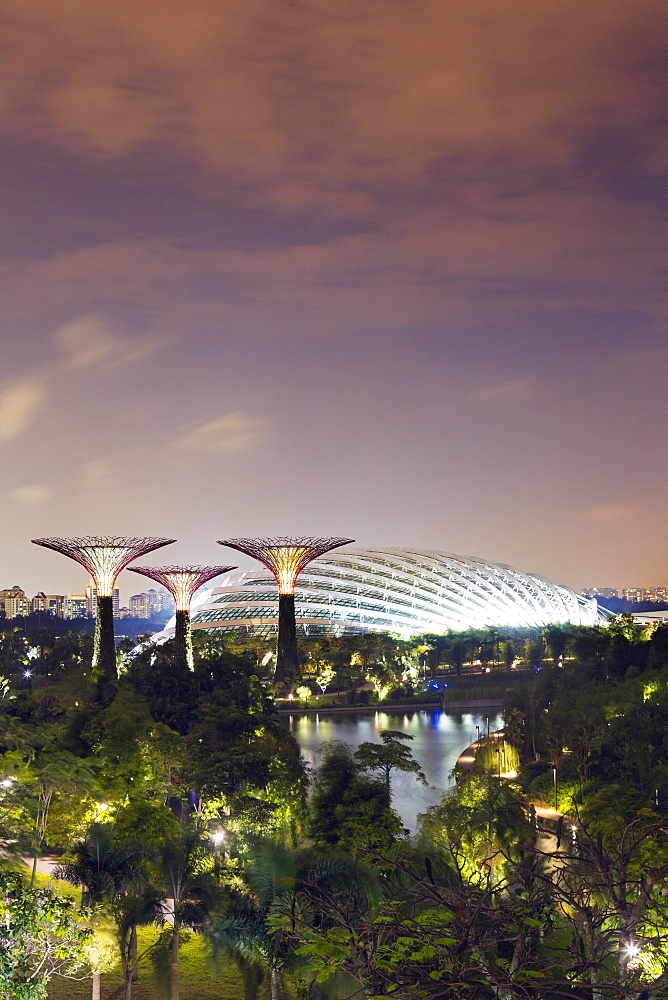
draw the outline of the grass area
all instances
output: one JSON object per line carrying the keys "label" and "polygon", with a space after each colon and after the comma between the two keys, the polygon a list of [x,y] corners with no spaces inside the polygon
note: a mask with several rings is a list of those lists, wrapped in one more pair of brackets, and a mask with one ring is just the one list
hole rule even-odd
{"label": "grass area", "polygon": [[[242,980],[233,962],[224,962],[217,968],[213,967],[205,942],[193,934],[189,941],[181,946],[181,969],[180,984],[181,1000],[240,1000],[244,995]],[[48,994],[49,1000],[88,1000],[91,994],[91,980],[75,981],[56,977],[49,985]],[[139,980],[133,984],[133,1000],[163,1000],[165,994],[160,991],[154,978],[150,961],[146,958],[140,963]],[[122,977],[120,967],[102,975],[101,983],[102,1000],[122,997]],[[158,937],[159,928],[141,930],[137,936],[140,954]],[[260,1000],[269,1000],[269,984],[265,981],[260,992]]]}
{"label": "grass area", "polygon": [[[180,984],[181,1000],[240,1000],[245,995],[242,980],[234,961],[226,960],[217,963],[213,961],[205,941],[194,933],[181,947],[181,969]],[[91,995],[91,979],[75,980],[56,977],[49,982],[48,994],[49,1000],[88,1000]],[[140,961],[139,978],[133,985],[133,1000],[163,1000],[169,994],[162,991],[154,975],[151,960],[146,956]],[[119,959],[117,966],[102,975],[101,986],[102,1000],[122,1000],[122,976]],[[36,885],[51,888],[60,895],[80,899],[80,890],[68,883],[37,873]],[[138,929],[138,948],[140,956],[155,942],[161,931],[162,927],[148,927]],[[260,988],[258,1000],[270,1000],[270,985],[267,978]]]}

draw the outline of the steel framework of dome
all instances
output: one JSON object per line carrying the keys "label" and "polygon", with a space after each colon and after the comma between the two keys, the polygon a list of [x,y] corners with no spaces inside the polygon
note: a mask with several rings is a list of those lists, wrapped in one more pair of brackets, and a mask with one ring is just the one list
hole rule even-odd
{"label": "steel framework of dome", "polygon": [[[368,550],[351,550],[323,555],[309,564],[302,572],[295,590],[296,627],[306,634],[335,634],[369,632],[392,632],[403,636],[487,627],[540,627],[553,623],[594,624],[597,620],[597,602],[579,598],[571,588],[552,584],[543,577],[482,559],[429,550],[387,548]],[[259,570],[232,574],[192,608],[192,628],[218,629],[256,635],[274,634],[278,627],[278,599],[271,572]]]}

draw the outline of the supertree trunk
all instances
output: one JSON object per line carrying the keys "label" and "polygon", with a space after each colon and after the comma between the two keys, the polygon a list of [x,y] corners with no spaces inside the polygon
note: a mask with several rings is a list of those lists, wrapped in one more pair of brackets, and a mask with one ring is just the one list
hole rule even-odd
{"label": "supertree trunk", "polygon": [[190,606],[191,600],[197,589],[204,583],[223,573],[236,568],[235,566],[172,566],[158,567],[130,567],[131,571],[155,580],[167,589],[175,600],[174,663],[185,664],[191,672],[194,668],[194,661],[190,615]]}
{"label": "supertree trunk", "polygon": [[96,671],[111,679],[115,679],[117,675],[113,612],[113,597],[99,596],[97,600],[97,610],[92,667]]}
{"label": "supertree trunk", "polygon": [[279,619],[277,657],[275,673],[275,680],[278,685],[289,687],[300,677],[300,669],[296,630],[295,607],[295,601],[294,594],[280,593],[279,598]]}
{"label": "supertree trunk", "polygon": [[188,610],[177,610],[175,614],[174,657],[174,662],[179,665],[184,664],[190,670],[194,670],[194,662],[192,642],[192,632],[190,622],[190,614]]}
{"label": "supertree trunk", "polygon": [[97,612],[92,665],[95,672],[113,680],[117,677],[113,611],[113,591],[117,576],[133,559],[140,555],[172,543],[173,539],[148,537],[142,538],[115,536],[90,536],[77,538],[60,538],[56,537],[33,539],[33,543],[59,552],[73,559],[90,573],[97,595]]}
{"label": "supertree trunk", "polygon": [[238,538],[218,542],[255,557],[272,571],[277,583],[279,598],[277,661],[274,680],[281,687],[291,686],[300,675],[299,661],[296,634],[295,603],[294,595],[295,585],[300,572],[309,562],[328,551],[354,540],[343,538],[318,538],[312,537],[290,538],[285,537],[264,539]]}

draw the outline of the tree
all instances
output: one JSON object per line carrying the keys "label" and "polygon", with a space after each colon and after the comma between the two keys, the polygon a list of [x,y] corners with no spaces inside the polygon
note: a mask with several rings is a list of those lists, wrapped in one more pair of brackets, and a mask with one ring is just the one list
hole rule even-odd
{"label": "tree", "polygon": [[401,741],[411,741],[414,737],[399,731],[389,730],[381,730],[379,734],[381,741],[381,745],[369,742],[362,743],[354,754],[354,758],[363,770],[379,770],[383,773],[388,797],[390,796],[390,775],[392,770],[399,770],[405,773],[413,773],[421,783],[426,785],[427,781],[423,771],[419,764],[413,757],[409,747],[403,745]]}
{"label": "tree", "polygon": [[517,859],[525,848],[532,843],[534,835],[523,800],[506,783],[491,775],[470,774],[461,779],[449,793],[444,796],[439,804],[420,817],[420,836],[431,843],[444,847],[459,858],[462,869],[470,874],[475,870],[487,872],[491,881],[497,880],[510,859]]}
{"label": "tree", "polygon": [[361,846],[389,847],[400,836],[402,828],[399,818],[391,808],[388,789],[384,781],[375,780],[366,776],[346,745],[337,741],[333,741],[323,747],[310,803],[311,811],[310,832],[316,846],[322,849],[336,849],[354,852]]}
{"label": "tree", "polygon": [[323,695],[328,687],[334,680],[337,674],[329,662],[324,662],[320,664],[315,680]]}
{"label": "tree", "polygon": [[[117,924],[124,977],[124,988],[126,1000],[130,1000],[132,976],[136,970],[136,924],[145,914],[146,907],[142,908],[137,904],[128,907],[126,896],[137,895],[136,890],[146,881],[142,865],[146,850],[137,842],[116,846],[113,842],[113,830],[110,825],[96,824],[91,828],[85,841],[78,843],[75,848],[76,861],[57,867],[54,875],[82,888],[82,904],[92,908],[104,904],[109,906]],[[100,971],[93,971],[92,1000],[100,1000]],[[158,910],[154,909],[151,920],[158,916]]]}
{"label": "tree", "polygon": [[545,627],[542,632],[542,636],[554,666],[558,665],[560,660],[567,649],[572,636],[572,630],[570,627],[558,624],[552,624]]}
{"label": "tree", "polygon": [[623,997],[634,996],[645,987],[645,997],[664,997],[668,988],[668,951],[666,932],[668,924],[668,903],[665,896],[665,886],[668,875],[668,836],[663,818],[651,809],[639,793],[623,786],[608,786],[588,800],[572,829],[549,855],[549,865],[539,873],[571,938],[569,951],[582,957],[581,981],[589,982],[592,1000],[602,1000],[608,996]]}
{"label": "tree", "polygon": [[85,950],[93,935],[93,930],[79,919],[74,900],[61,898],[50,889],[28,888],[19,874],[0,873],[0,995],[9,1000],[45,1000],[47,982],[55,975],[73,978],[86,965]]}
{"label": "tree", "polygon": [[659,833],[657,819],[647,816],[599,836],[600,830],[557,832],[556,851],[529,846],[507,860],[494,883],[487,878],[484,866],[471,868],[454,843],[441,849],[423,839],[420,852],[408,846],[389,852],[368,852],[367,857],[382,876],[383,893],[353,906],[317,891],[308,879],[298,884],[295,898],[283,907],[282,933],[296,939],[296,953],[304,958],[306,974],[326,985],[336,970],[346,970],[359,985],[347,995],[392,996],[406,1000],[611,1000],[662,1000],[668,985],[668,950],[666,943],[665,865],[657,855],[654,864],[640,863],[643,854],[652,853],[652,831]]}
{"label": "tree", "polygon": [[209,846],[201,832],[196,828],[185,828],[177,836],[167,840],[158,848],[156,861],[162,884],[162,898],[173,900],[173,926],[171,931],[170,1000],[179,1000],[180,935],[183,928],[201,929],[214,906],[218,895],[216,881],[207,869],[210,858]]}
{"label": "tree", "polygon": [[268,971],[270,980],[271,1000],[284,1000],[283,969],[287,956],[272,932],[268,919],[275,902],[286,893],[286,885],[294,882],[296,867],[294,853],[277,845],[267,843],[254,850],[252,859],[248,859],[241,869],[244,891],[235,888],[229,892],[224,913],[207,930],[207,936],[214,948],[214,952],[222,952],[235,960],[243,977],[247,1000],[255,1000],[258,990]]}
{"label": "tree", "polygon": [[[243,862],[234,886],[229,892],[224,913],[212,921],[206,934],[215,951],[234,958],[244,978],[247,1000],[256,1000],[258,990],[268,973],[272,1000],[281,1000],[288,995],[285,982],[286,972],[300,978],[301,961],[295,950],[296,939],[292,931],[299,905],[301,887],[307,885],[318,900],[318,912],[314,914],[316,920],[321,921],[325,902],[344,908],[351,914],[378,895],[378,881],[368,867],[343,854],[320,853],[312,848],[288,850],[273,842],[262,842]],[[308,920],[308,914],[301,909],[300,918]]]}

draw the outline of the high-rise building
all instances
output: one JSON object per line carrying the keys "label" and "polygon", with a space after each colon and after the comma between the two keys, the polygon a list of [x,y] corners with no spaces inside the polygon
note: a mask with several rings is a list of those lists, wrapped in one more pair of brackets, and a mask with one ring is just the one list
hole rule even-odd
{"label": "high-rise building", "polygon": [[152,588],[147,593],[148,602],[151,615],[167,610],[171,610],[174,605],[173,597],[166,591],[158,591]]}
{"label": "high-rise building", "polygon": [[88,603],[87,594],[81,595],[66,595],[63,600],[63,604],[62,617],[70,619],[75,618],[87,618],[91,616],[88,613]]}
{"label": "high-rise building", "polygon": [[649,588],[645,590],[645,601],[664,602],[668,601],[668,587],[655,587],[653,588]]}
{"label": "high-rise building", "polygon": [[36,613],[43,612],[48,610],[47,596],[43,592],[39,592],[30,600],[30,613]]}
{"label": "high-rise building", "polygon": [[51,594],[49,595],[45,595],[46,599],[46,610],[54,616],[63,617],[64,605],[65,599],[64,595]]}
{"label": "high-rise building", "polygon": [[645,600],[643,588],[628,588],[622,590],[622,598],[630,602],[639,603]]}
{"label": "high-rise building", "polygon": [[129,600],[129,612],[132,617],[143,618],[147,619],[151,617],[149,598],[146,593],[139,593],[131,596]]}
{"label": "high-rise building", "polygon": [[608,599],[614,599],[618,598],[618,589],[601,587],[603,588],[584,588],[582,591],[582,595],[588,597],[597,597],[599,596]]}
{"label": "high-rise building", "polygon": [[[92,578],[86,588],[87,617],[95,617],[97,605],[97,591]],[[119,587],[114,587],[112,593],[112,605],[114,617],[118,617],[119,613],[120,600]]]}
{"label": "high-rise building", "polygon": [[0,605],[4,611],[6,618],[13,618],[30,614],[30,601],[23,590],[17,585],[10,588],[0,591]]}

